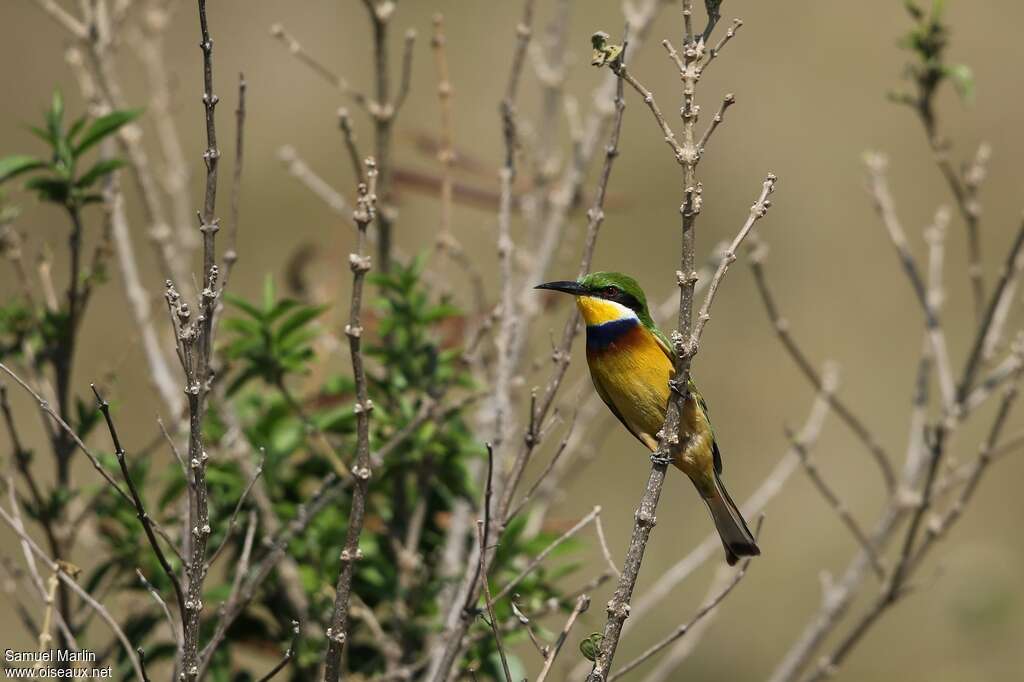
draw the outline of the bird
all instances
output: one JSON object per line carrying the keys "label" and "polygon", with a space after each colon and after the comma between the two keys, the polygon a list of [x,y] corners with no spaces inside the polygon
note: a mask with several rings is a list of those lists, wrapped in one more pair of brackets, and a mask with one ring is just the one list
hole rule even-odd
{"label": "bird", "polygon": [[[631,434],[653,453],[658,449],[658,434],[664,424],[670,393],[670,383],[675,373],[675,350],[651,318],[644,291],[633,277],[617,272],[593,272],[574,281],[552,281],[534,287],[573,295],[586,327],[586,357],[594,387],[605,404]],[[706,504],[724,547],[727,564],[734,565],[740,558],[760,555],[760,549],[740,511],[729,495],[722,481],[722,457],[705,402],[691,377],[682,413],[683,425],[679,446],[671,455],[671,463],[688,477]]]}

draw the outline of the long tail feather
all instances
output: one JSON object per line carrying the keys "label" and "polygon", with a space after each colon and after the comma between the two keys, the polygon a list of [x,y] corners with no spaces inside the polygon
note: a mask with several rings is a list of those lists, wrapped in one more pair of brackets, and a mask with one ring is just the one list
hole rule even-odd
{"label": "long tail feather", "polygon": [[705,499],[725,549],[727,563],[732,566],[742,557],[760,555],[760,550],[740,511],[729,495],[718,475],[715,474],[715,491],[713,495]]}

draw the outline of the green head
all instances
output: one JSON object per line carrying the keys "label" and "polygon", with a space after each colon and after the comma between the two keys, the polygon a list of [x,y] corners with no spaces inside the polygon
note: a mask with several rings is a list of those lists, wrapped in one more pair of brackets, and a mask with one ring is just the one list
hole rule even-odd
{"label": "green head", "polygon": [[646,297],[638,282],[633,278],[622,273],[602,271],[588,274],[576,281],[556,281],[539,285],[535,288],[554,290],[577,296],[585,296],[612,301],[633,310],[644,325],[650,327],[655,326],[648,310]]}

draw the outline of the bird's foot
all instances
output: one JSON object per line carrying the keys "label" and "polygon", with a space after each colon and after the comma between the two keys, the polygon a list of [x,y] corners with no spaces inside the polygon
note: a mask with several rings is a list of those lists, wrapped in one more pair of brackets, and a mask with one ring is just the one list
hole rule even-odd
{"label": "bird's foot", "polygon": [[656,452],[651,454],[650,459],[653,464],[663,466],[667,466],[671,463],[672,459],[670,456],[662,454]]}

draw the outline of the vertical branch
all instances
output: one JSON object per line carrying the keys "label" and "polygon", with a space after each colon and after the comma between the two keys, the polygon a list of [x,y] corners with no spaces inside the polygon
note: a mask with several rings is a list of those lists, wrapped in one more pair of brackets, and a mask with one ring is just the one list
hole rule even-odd
{"label": "vertical branch", "polygon": [[353,276],[349,321],[345,329],[349,342],[353,373],[356,389],[357,440],[355,466],[351,469],[355,480],[345,544],[340,556],[341,561],[330,625],[326,631],[329,644],[325,659],[324,682],[337,682],[341,675],[341,656],[347,637],[350,598],[356,563],[360,557],[358,543],[363,524],[371,469],[369,446],[369,419],[373,406],[368,396],[367,382],[361,351],[361,315],[363,284],[371,262],[369,256],[365,255],[366,233],[369,224],[379,217],[376,204],[378,170],[374,159],[366,159],[367,183],[359,185],[357,206],[353,214],[358,232],[356,253],[350,255],[349,261]]}
{"label": "vertical branch", "polygon": [[211,366],[216,305],[219,295],[215,241],[220,222],[215,216],[219,158],[215,122],[215,109],[218,99],[213,90],[212,42],[209,31],[205,0],[198,0],[198,9],[203,59],[203,102],[205,115],[206,147],[203,156],[206,168],[206,179],[203,208],[199,215],[203,254],[203,286],[199,296],[198,314],[193,322],[188,304],[182,301],[172,282],[168,282],[166,297],[176,334],[178,355],[185,375],[189,418],[187,491],[190,523],[188,549],[185,571],[187,582],[183,616],[183,649],[181,659],[181,669],[184,681],[191,682],[198,678],[200,670],[199,642],[203,604],[203,588],[208,568],[206,557],[210,532],[208,489],[206,470],[208,459],[202,429],[212,377]]}
{"label": "vertical branch", "polygon": [[[630,543],[623,564],[622,575],[607,608],[607,617],[600,646],[587,682],[605,682],[608,678],[639,572],[648,541],[656,521],[656,512],[668,466],[674,453],[681,447],[685,424],[682,415],[685,402],[691,399],[690,366],[699,346],[699,338],[709,317],[709,311],[718,283],[735,257],[735,251],[768,208],[767,197],[774,185],[775,176],[768,176],[747,220],[721,261],[695,326],[692,314],[697,274],[695,264],[695,225],[702,208],[702,187],[697,177],[701,140],[696,131],[699,107],[695,103],[696,90],[703,68],[711,58],[705,49],[705,36],[694,33],[692,25],[692,0],[683,0],[682,6],[686,38],[680,55],[668,41],[663,42],[672,60],[678,66],[682,85],[682,134],[678,140],[658,109],[651,92],[632,77],[621,62],[611,61],[608,65],[639,93],[650,109],[681,170],[682,182],[680,267],[675,276],[680,290],[677,324],[672,340],[676,353],[673,377],[669,384],[671,392],[657,450],[651,455],[652,469],[637,511]],[[709,24],[713,23],[718,3],[708,1]],[[595,35],[595,48],[599,51],[604,47]],[[595,54],[595,64],[605,63]]]}
{"label": "vertical branch", "polygon": [[248,86],[243,73],[239,73],[238,104],[235,112],[236,120],[235,155],[231,192],[231,218],[226,247],[224,253],[223,286],[227,286],[232,269],[238,257],[237,250],[237,238],[239,229],[241,185],[244,157],[244,127],[246,115],[246,95]]}
{"label": "vertical branch", "polygon": [[377,166],[377,192],[380,197],[380,208],[376,219],[378,231],[377,243],[379,267],[384,272],[389,270],[392,251],[392,231],[394,220],[394,210],[390,203],[392,198],[392,136],[394,120],[408,92],[411,83],[412,51],[416,33],[411,30],[406,33],[400,85],[396,96],[392,95],[389,60],[388,28],[395,9],[394,3],[375,0],[363,0],[369,14],[373,31],[375,84],[375,97],[367,106],[375,127],[375,158]]}
{"label": "vertical branch", "polygon": [[[500,632],[495,614],[487,576],[483,574],[481,581],[483,588],[485,605],[489,621],[495,640],[496,645],[500,658],[506,682],[513,682]],[[477,532],[479,544],[479,562],[482,566],[487,554],[484,526],[486,521],[477,520]]]}

